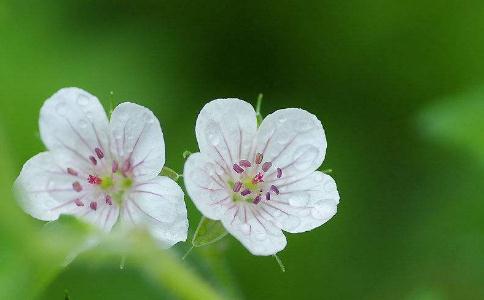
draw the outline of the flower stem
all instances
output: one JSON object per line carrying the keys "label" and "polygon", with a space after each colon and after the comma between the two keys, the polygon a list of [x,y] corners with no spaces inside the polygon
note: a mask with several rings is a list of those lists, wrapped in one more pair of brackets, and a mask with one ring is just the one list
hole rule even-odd
{"label": "flower stem", "polygon": [[262,115],[261,114],[261,107],[262,103],[263,95],[262,93],[259,93],[256,104],[256,111],[257,125],[259,126],[261,123],[263,119]]}
{"label": "flower stem", "polygon": [[286,272],[284,271],[286,270],[284,265],[282,261],[277,254],[274,254],[273,256],[276,260],[276,261],[278,264],[282,272]]}

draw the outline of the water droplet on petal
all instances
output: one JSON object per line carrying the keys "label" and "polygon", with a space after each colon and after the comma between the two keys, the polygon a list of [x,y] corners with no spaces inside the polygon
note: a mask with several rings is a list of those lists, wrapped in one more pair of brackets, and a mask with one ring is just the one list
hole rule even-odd
{"label": "water droplet on petal", "polygon": [[294,154],[293,158],[295,161],[294,167],[299,170],[302,171],[307,169],[312,166],[319,154],[319,153],[318,149],[314,146],[310,145],[305,145],[298,148]]}
{"label": "water droplet on petal", "polygon": [[301,221],[299,217],[292,215],[288,215],[287,217],[282,220],[282,224],[286,230],[293,230],[300,225]]}
{"label": "water droplet on petal", "polygon": [[328,192],[334,192],[336,189],[337,188],[335,182],[332,180],[328,180],[324,185],[324,189]]}
{"label": "water droplet on petal", "polygon": [[67,114],[67,108],[66,104],[62,102],[63,103],[58,103],[56,106],[56,111],[59,115],[63,116]]}
{"label": "water droplet on petal", "polygon": [[216,146],[220,143],[220,137],[221,133],[219,128],[217,124],[213,123],[211,123],[207,126],[206,131],[206,137],[208,141],[211,145]]}
{"label": "water droplet on petal", "polygon": [[311,214],[315,219],[322,220],[328,219],[332,217],[336,212],[336,206],[328,203],[317,203],[313,209],[312,207]]}
{"label": "water droplet on petal", "polygon": [[324,176],[322,173],[318,172],[316,172],[314,176],[314,180],[317,182],[321,182],[323,180]]}
{"label": "water droplet on petal", "polygon": [[83,96],[82,94],[78,96],[77,103],[81,106],[85,106],[89,103],[89,99],[88,96],[84,95]]}
{"label": "water droplet on petal", "polygon": [[305,132],[309,130],[313,127],[313,121],[306,118],[303,118],[298,121],[297,120],[296,126],[296,130],[300,132]]}
{"label": "water droplet on petal", "polygon": [[267,236],[268,235],[264,232],[259,232],[255,234],[255,239],[261,241],[265,240]]}
{"label": "water droplet on petal", "polygon": [[309,193],[304,192],[300,192],[298,193],[294,193],[290,196],[289,200],[289,204],[296,207],[300,207],[305,206],[308,204],[310,197]]}
{"label": "water droplet on petal", "polygon": [[297,215],[301,217],[305,217],[309,215],[311,213],[311,209],[307,208],[302,208],[298,210]]}
{"label": "water droplet on petal", "polygon": [[292,137],[290,136],[292,135],[286,134],[281,134],[277,136],[277,142],[282,145],[284,145],[288,143]]}
{"label": "water droplet on petal", "polygon": [[250,225],[247,224],[247,223],[243,223],[240,225],[240,229],[243,234],[247,235],[250,233],[250,229],[251,231]]}
{"label": "water droplet on petal", "polygon": [[81,119],[80,121],[79,119],[78,126],[82,129],[83,129],[87,128],[88,124],[85,120]]}
{"label": "water droplet on petal", "polygon": [[93,118],[94,117],[92,112],[87,112],[86,115],[88,119],[92,120]]}

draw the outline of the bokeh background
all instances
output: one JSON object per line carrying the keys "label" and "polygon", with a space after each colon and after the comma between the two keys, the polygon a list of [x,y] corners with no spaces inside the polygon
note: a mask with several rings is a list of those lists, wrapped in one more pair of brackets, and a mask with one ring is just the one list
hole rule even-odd
{"label": "bokeh background", "polygon": [[[484,3],[480,1],[394,0],[378,1],[164,1],[146,0],[52,1],[0,1],[0,7],[0,168],[2,196],[0,200],[0,292],[2,299],[63,299],[67,289],[70,299],[178,299],[177,289],[194,289],[189,285],[173,288],[145,272],[128,258],[125,269],[120,271],[118,259],[93,259],[96,249],[83,254],[64,270],[46,273],[59,263],[53,254],[32,241],[44,225],[24,215],[10,195],[11,183],[26,160],[44,149],[38,135],[38,114],[43,101],[61,87],[78,86],[98,96],[107,109],[111,103],[131,100],[151,108],[161,121],[165,136],[168,166],[182,171],[184,150],[197,151],[193,127],[200,108],[214,98],[237,97],[254,103],[258,93],[264,93],[263,115],[284,107],[300,107],[317,115],[325,127],[329,147],[323,168],[332,168],[342,199],[336,216],[325,225],[306,234],[288,235],[288,246],[280,255],[288,270],[283,274],[272,257],[253,257],[232,236],[204,249],[197,249],[179,265],[204,281],[226,299],[484,299],[484,65]],[[191,234],[201,216],[187,197]],[[190,245],[181,243],[173,250],[181,256]]]}

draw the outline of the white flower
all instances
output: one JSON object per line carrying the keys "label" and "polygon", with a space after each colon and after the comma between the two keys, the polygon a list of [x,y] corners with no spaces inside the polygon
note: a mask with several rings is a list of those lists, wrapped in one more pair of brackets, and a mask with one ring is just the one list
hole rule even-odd
{"label": "white flower", "polygon": [[311,230],[325,223],[336,213],[339,196],[335,182],[330,176],[316,170],[323,163],[327,145],[324,131],[320,121],[313,115],[303,110],[294,108],[279,110],[267,116],[257,129],[255,109],[248,103],[238,99],[217,99],[205,105],[198,117],[196,125],[196,136],[200,150],[189,157],[184,168],[184,178],[187,191],[199,210],[208,218],[221,221],[229,233],[233,234],[253,255],[272,255],[285,248],[287,242],[282,230],[292,233],[297,233]]}
{"label": "white flower", "polygon": [[122,226],[129,228],[136,226],[146,227],[161,246],[168,247],[186,239],[188,226],[187,213],[181,188],[172,180],[167,177],[158,176],[165,162],[165,153],[163,135],[159,122],[150,110],[132,103],[123,103],[116,107],[112,114],[110,121],[97,98],[78,88],[66,88],[60,90],[45,102],[41,110],[39,123],[41,138],[48,150],[35,156],[25,163],[15,184],[21,193],[20,202],[25,211],[35,218],[48,221],[57,219],[61,213],[74,215],[109,232],[118,219]]}

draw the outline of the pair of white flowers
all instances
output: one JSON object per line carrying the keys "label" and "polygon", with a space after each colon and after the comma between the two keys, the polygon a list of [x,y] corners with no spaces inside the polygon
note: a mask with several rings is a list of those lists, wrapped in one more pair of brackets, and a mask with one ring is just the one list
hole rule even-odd
{"label": "pair of white flowers", "polygon": [[[149,109],[129,102],[122,103],[113,110],[110,121],[97,98],[79,88],[66,88],[59,91],[46,101],[41,110],[39,123],[41,138],[48,150],[35,156],[26,162],[16,182],[21,193],[20,202],[25,211],[35,218],[47,221],[55,220],[62,214],[74,215],[108,232],[116,225],[127,229],[137,226],[146,228],[162,247],[169,247],[187,238],[188,223],[183,191],[175,181],[159,175],[165,163],[165,151],[163,134],[158,120]],[[335,214],[339,198],[335,182],[330,176],[316,170],[323,163],[327,144],[321,122],[313,115],[301,109],[282,109],[267,116],[258,129],[255,111],[249,103],[236,99],[219,99],[207,103],[198,116],[195,129],[200,151],[189,156],[184,166],[184,181],[188,194],[202,214],[211,219],[221,221],[228,232],[238,239],[254,255],[272,255],[283,249],[287,242],[282,230],[292,233],[308,231],[323,224]]]}

